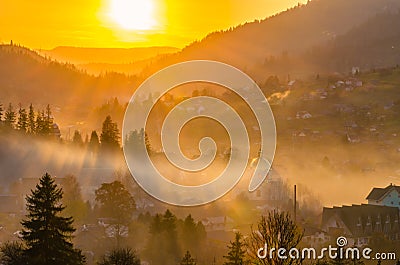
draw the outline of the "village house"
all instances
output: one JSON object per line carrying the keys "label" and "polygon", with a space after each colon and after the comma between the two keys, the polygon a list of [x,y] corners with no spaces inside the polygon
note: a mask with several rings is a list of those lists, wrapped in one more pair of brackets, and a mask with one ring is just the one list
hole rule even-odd
{"label": "village house", "polygon": [[[287,187],[279,173],[273,168],[271,168],[266,179],[263,183],[255,192],[249,193],[249,200],[253,201],[260,208],[268,206],[274,206],[283,204],[287,202],[289,196],[287,192]],[[252,161],[252,165],[255,165],[257,161]]]}
{"label": "village house", "polygon": [[312,115],[307,111],[298,111],[296,115],[296,118],[299,119],[308,119],[312,118]]}
{"label": "village house", "polygon": [[371,192],[369,194],[366,199],[368,200],[368,204],[375,205],[387,206],[400,208],[400,186],[395,186],[397,185],[390,184],[390,185],[384,188],[373,188]]}
{"label": "village house", "polygon": [[363,204],[361,205],[357,205],[337,207],[330,208],[326,207],[323,208],[321,229],[326,232],[332,237],[344,236],[350,240],[351,244],[361,247],[370,243],[374,235],[382,235],[389,240],[400,240],[399,210],[395,207],[367,204]]}
{"label": "village house", "polygon": [[308,247],[319,248],[324,245],[331,240],[331,237],[324,231],[314,226],[306,225],[304,228],[304,235],[302,240]]}

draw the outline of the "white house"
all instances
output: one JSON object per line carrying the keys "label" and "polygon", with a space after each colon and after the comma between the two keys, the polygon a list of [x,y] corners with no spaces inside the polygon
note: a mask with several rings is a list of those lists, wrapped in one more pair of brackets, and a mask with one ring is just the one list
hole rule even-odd
{"label": "white house", "polygon": [[394,207],[398,207],[400,210],[400,186],[396,186],[396,185],[391,184],[385,188],[373,188],[371,192],[369,194],[366,199],[368,200],[368,204],[386,206]]}

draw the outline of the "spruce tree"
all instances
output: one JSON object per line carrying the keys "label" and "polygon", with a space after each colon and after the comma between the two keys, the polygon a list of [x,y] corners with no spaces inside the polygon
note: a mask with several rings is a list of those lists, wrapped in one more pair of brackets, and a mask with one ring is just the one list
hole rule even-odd
{"label": "spruce tree", "polygon": [[30,134],[34,134],[36,130],[35,115],[35,114],[32,103],[29,107],[28,122],[28,131]]}
{"label": "spruce tree", "polygon": [[17,129],[24,132],[27,132],[28,124],[28,116],[26,110],[20,106],[18,113],[18,116]]}
{"label": "spruce tree", "polygon": [[79,146],[83,146],[83,140],[81,134],[78,130],[75,130],[74,133],[73,139],[72,141],[74,145]]}
{"label": "spruce tree", "polygon": [[206,235],[205,229],[201,222],[200,221],[196,223],[194,219],[192,217],[190,213],[184,220],[179,227],[180,229],[179,233],[181,237],[183,247],[188,250],[192,253],[198,255],[200,250],[202,249],[202,244],[205,243]]}
{"label": "spruce tree", "polygon": [[53,119],[52,117],[50,105],[48,104],[46,108],[46,110],[43,121],[44,121],[43,132],[44,135],[49,135],[51,132],[52,125],[53,123]]}
{"label": "spruce tree", "polygon": [[245,256],[246,252],[244,248],[244,244],[242,240],[242,236],[238,231],[235,235],[235,239],[232,243],[232,240],[228,246],[229,251],[227,255],[223,257],[227,260],[223,264],[225,265],[242,265],[244,264]]}
{"label": "spruce tree", "polygon": [[[171,211],[167,210],[164,215],[158,214],[154,217],[150,225],[149,231],[150,233],[150,237],[147,243],[144,253],[152,264],[174,265],[179,263],[180,259],[180,246],[179,246],[177,229],[176,225],[177,221],[176,217]],[[156,249],[158,251],[153,251]]]}
{"label": "spruce tree", "polygon": [[75,230],[72,225],[73,221],[73,217],[63,217],[62,213],[65,208],[61,202],[63,195],[62,189],[57,186],[54,180],[47,172],[40,180],[40,182],[26,199],[27,203],[26,208],[28,212],[26,219],[21,222],[23,227],[22,238],[26,246],[25,254],[29,265],[53,265],[58,264],[69,265],[84,264],[84,258],[80,250],[75,249],[71,242],[72,234]]}
{"label": "spruce tree", "polygon": [[189,251],[187,251],[182,259],[180,263],[180,265],[196,265],[196,261],[195,260],[191,255]]}
{"label": "spruce tree", "polygon": [[36,134],[40,135],[44,135],[44,112],[42,111],[43,112],[39,112],[37,115],[35,123],[35,130]]}
{"label": "spruce tree", "polygon": [[102,148],[110,150],[114,149],[114,150],[119,148],[119,141],[118,143],[119,137],[119,131],[116,123],[112,121],[111,116],[108,115],[103,123],[102,128],[102,132],[100,136],[101,144]]}
{"label": "spruce tree", "polygon": [[126,136],[125,141],[126,139],[124,148],[131,151],[136,150],[140,147],[140,136],[137,130],[133,130],[135,131],[132,131],[128,134]]}
{"label": "spruce tree", "polygon": [[14,128],[15,123],[16,119],[16,114],[13,109],[13,107],[11,103],[9,103],[9,105],[5,113],[4,121],[5,125],[9,127],[10,128]]}
{"label": "spruce tree", "polygon": [[97,153],[100,144],[99,142],[99,138],[97,133],[94,129],[94,131],[92,131],[89,142],[89,146],[88,146],[90,150],[91,151],[95,153],[96,151]]}

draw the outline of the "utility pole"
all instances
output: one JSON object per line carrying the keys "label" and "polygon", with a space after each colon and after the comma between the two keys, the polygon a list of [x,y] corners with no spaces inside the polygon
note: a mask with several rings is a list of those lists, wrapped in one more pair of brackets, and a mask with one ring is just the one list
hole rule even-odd
{"label": "utility pole", "polygon": [[294,220],[296,223],[297,219],[297,215],[296,217],[297,211],[297,196],[296,198],[297,194],[297,187],[298,186],[294,185]]}

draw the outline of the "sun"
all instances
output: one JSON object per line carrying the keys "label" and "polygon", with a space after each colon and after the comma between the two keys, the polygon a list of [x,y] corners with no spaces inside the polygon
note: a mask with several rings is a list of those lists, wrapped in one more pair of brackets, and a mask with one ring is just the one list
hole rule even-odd
{"label": "sun", "polygon": [[154,17],[154,4],[152,0],[112,0],[111,5],[110,15],[113,20],[119,25],[123,28],[127,30],[148,30],[152,29],[156,25],[156,21]]}

